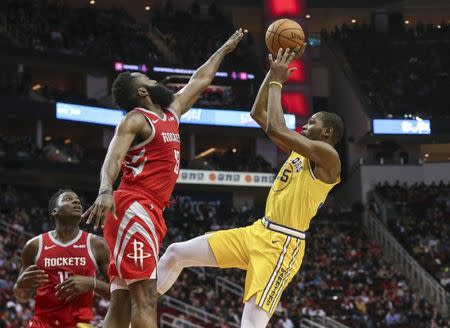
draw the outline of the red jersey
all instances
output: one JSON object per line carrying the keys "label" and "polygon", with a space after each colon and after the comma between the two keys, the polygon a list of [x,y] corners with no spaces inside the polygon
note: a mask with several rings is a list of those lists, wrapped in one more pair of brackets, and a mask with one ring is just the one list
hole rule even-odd
{"label": "red jersey", "polygon": [[39,246],[38,253],[36,257],[36,264],[38,268],[45,271],[49,277],[49,282],[45,285],[37,289],[35,300],[35,319],[44,322],[50,327],[75,327],[77,323],[83,322],[88,323],[93,319],[92,306],[94,293],[90,292],[81,295],[69,302],[65,302],[59,299],[55,296],[56,286],[72,275],[79,275],[92,277],[96,276],[96,272],[97,264],[91,248],[91,236],[93,235],[80,230],[77,236],[71,241],[64,244],[54,238],[51,232],[45,233],[38,236],[39,240]]}
{"label": "red jersey", "polygon": [[122,164],[122,171],[123,175],[121,181],[118,191],[125,190],[144,195],[154,200],[161,209],[168,204],[173,190],[179,174],[180,164],[180,149],[179,120],[177,114],[170,109],[164,110],[164,117],[161,118],[153,112],[143,108],[137,108],[133,110],[143,114],[152,128],[152,134],[148,139],[130,149],[127,154]]}

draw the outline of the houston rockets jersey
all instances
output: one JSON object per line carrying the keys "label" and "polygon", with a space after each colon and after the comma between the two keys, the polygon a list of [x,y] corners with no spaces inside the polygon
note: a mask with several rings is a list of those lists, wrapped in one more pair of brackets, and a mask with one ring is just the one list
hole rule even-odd
{"label": "houston rockets jersey", "polygon": [[142,113],[152,128],[152,132],[149,138],[141,143],[134,146],[129,150],[122,164],[122,171],[123,175],[118,190],[126,190],[135,193],[143,194],[158,202],[157,205],[162,208],[168,204],[173,190],[179,174],[180,164],[180,149],[179,120],[177,114],[170,109],[164,110],[164,118],[160,117],[153,112],[143,108],[137,108],[133,110]]}
{"label": "houston rockets jersey", "polygon": [[58,241],[54,236],[54,231],[42,234],[37,237],[39,240],[39,246],[38,253],[36,257],[36,264],[38,268],[45,271],[49,277],[48,283],[37,289],[35,300],[35,317],[47,323],[51,326],[59,327],[75,327],[76,323],[83,322],[89,322],[93,319],[92,308],[93,297],[94,295],[92,291],[83,294],[68,302],[59,299],[55,296],[56,290],[56,286],[72,275],[79,275],[92,277],[96,277],[96,272],[97,264],[91,248],[91,242],[92,234],[80,230],[78,234],[72,241],[65,243]]}

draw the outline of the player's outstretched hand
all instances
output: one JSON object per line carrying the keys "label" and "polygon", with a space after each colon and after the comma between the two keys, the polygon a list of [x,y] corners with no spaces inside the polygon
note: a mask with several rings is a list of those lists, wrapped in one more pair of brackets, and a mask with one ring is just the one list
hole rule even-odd
{"label": "player's outstretched hand", "polygon": [[115,204],[113,196],[110,194],[99,194],[94,204],[89,208],[85,212],[82,217],[83,219],[87,219],[86,224],[90,224],[94,221],[94,230],[97,230],[98,226],[103,228],[103,225],[106,214],[112,211],[113,216],[116,217],[115,208]]}
{"label": "player's outstretched hand", "polygon": [[30,265],[24,270],[18,279],[16,284],[17,288],[34,290],[39,287],[43,285],[49,281],[49,277],[44,270],[40,270],[36,265]]}
{"label": "player's outstretched hand", "polygon": [[94,281],[92,277],[75,275],[71,276],[55,287],[57,291],[55,294],[58,298],[63,300],[67,302],[78,296],[94,289]]}
{"label": "player's outstretched hand", "polygon": [[284,83],[289,77],[292,72],[297,69],[296,67],[290,68],[288,67],[297,56],[296,51],[292,51],[288,48],[284,50],[280,48],[278,52],[277,56],[275,60],[273,60],[272,54],[269,54],[270,67],[271,77],[272,75],[272,80],[280,83]]}
{"label": "player's outstretched hand", "polygon": [[225,51],[227,54],[233,51],[237,46],[242,39],[243,37],[248,31],[241,28],[235,32],[223,45],[222,47]]}

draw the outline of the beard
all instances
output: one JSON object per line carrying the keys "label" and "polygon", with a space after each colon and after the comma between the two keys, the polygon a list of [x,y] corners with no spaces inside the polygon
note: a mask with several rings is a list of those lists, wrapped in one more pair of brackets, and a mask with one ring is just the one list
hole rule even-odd
{"label": "beard", "polygon": [[174,98],[174,92],[171,90],[162,85],[158,84],[155,85],[150,87],[147,86],[146,88],[149,94],[151,99],[154,104],[159,105],[163,108],[167,107],[173,102]]}

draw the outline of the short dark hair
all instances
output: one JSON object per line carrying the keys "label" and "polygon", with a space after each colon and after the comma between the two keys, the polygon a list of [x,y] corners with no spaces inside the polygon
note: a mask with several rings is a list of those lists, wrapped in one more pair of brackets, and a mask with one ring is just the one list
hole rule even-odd
{"label": "short dark hair", "polygon": [[75,193],[76,192],[71,189],[59,189],[58,191],[54,193],[50,199],[48,206],[48,211],[50,218],[54,219],[53,215],[51,214],[54,208],[56,207],[58,199],[60,195],[66,192],[71,192]]}
{"label": "short dark hair", "polygon": [[135,89],[134,78],[128,70],[119,74],[114,81],[112,85],[112,94],[113,100],[118,107],[124,110],[129,111],[133,110],[138,105],[137,102]]}
{"label": "short dark hair", "polygon": [[344,124],[342,118],[338,115],[337,114],[325,111],[320,111],[322,112],[318,112],[319,115],[322,121],[323,121],[324,127],[329,127],[333,128],[332,143],[336,144],[342,139],[344,131]]}

